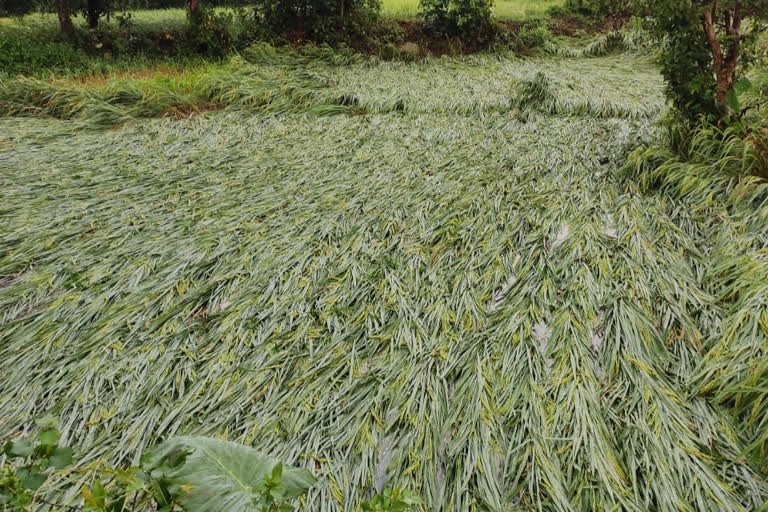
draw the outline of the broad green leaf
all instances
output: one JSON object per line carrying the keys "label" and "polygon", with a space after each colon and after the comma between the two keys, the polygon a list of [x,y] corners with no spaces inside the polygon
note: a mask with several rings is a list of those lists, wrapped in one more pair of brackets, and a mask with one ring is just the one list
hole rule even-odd
{"label": "broad green leaf", "polygon": [[733,112],[739,112],[741,109],[740,102],[737,94],[733,89],[728,91],[726,98],[727,98],[727,104],[729,109]]}
{"label": "broad green leaf", "polygon": [[58,423],[57,419],[51,415],[47,415],[35,421],[36,425],[43,430],[55,430]]}
{"label": "broad green leaf", "polygon": [[53,452],[49,458],[49,462],[52,467],[56,469],[62,469],[72,464],[72,449],[68,447],[57,447]]}
{"label": "broad green leaf", "polygon": [[60,434],[57,429],[49,429],[41,431],[39,437],[40,443],[45,446],[55,446],[60,438]]}
{"label": "broad green leaf", "polygon": [[33,472],[26,477],[22,481],[22,485],[25,489],[32,490],[36,490],[44,483],[46,479],[46,475],[42,473],[37,472]]}
{"label": "broad green leaf", "polygon": [[[162,467],[163,476],[169,483],[169,488],[173,494],[179,496],[179,502],[185,510],[197,512],[218,512],[224,510],[231,512],[258,510],[253,502],[258,496],[256,489],[263,486],[265,479],[272,475],[279,460],[264,455],[252,448],[227,441],[198,437],[180,437],[166,441],[150,453],[145,460],[144,466],[149,472]],[[300,496],[315,484],[316,480],[309,471],[284,465],[278,487],[281,496],[290,499]],[[183,464],[168,468],[167,462],[184,452],[186,456]]]}
{"label": "broad green leaf", "polygon": [[5,451],[6,454],[11,457],[28,457],[32,455],[34,451],[34,446],[32,442],[26,439],[23,439],[6,444]]}

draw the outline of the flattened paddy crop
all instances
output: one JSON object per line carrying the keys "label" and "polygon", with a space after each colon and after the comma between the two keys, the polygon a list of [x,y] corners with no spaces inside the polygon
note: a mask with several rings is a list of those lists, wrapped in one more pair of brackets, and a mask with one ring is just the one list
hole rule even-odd
{"label": "flattened paddy crop", "polygon": [[[723,364],[724,340],[740,340],[738,356],[765,361],[766,325],[738,320],[746,314],[767,314],[758,293],[733,300],[734,288],[755,289],[749,278],[734,280],[736,260],[762,273],[766,256],[753,250],[767,242],[763,216],[728,209],[714,197],[705,205],[656,193],[643,193],[618,172],[632,148],[660,137],[653,123],[663,104],[661,79],[647,61],[628,54],[597,58],[521,60],[490,56],[407,64],[241,63],[237,76],[275,79],[281,108],[249,101],[189,119],[134,119],[113,130],[83,129],[81,122],[39,118],[0,119],[0,433],[15,432],[40,413],[55,413],[83,463],[100,458],[132,463],[147,446],[172,434],[206,434],[241,441],[313,471],[321,480],[305,499],[306,511],[355,510],[359,501],[381,487],[407,487],[424,498],[426,510],[699,510],[754,510],[768,498],[764,473],[744,455],[760,429],[759,419],[745,426],[724,402],[696,392],[720,388],[717,379],[742,383],[759,368]],[[523,108],[514,101],[518,85],[540,72],[548,77],[548,108]],[[292,94],[296,78],[323,86],[310,96]],[[316,114],[341,96],[351,108]],[[757,412],[763,400],[748,390]]]}

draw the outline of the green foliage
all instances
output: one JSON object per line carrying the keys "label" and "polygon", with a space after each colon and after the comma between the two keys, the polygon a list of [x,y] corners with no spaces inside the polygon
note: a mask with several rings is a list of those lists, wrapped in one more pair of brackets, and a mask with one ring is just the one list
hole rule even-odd
{"label": "green foliage", "polygon": [[[743,93],[746,84],[736,87],[751,57],[750,51],[759,29],[757,21],[768,16],[768,0],[757,0],[748,3],[731,1],[715,2],[673,0],[645,0],[641,5],[642,10],[652,18],[651,26],[661,45],[660,63],[667,85],[667,94],[679,116],[690,123],[703,116],[709,122],[740,116],[738,96]],[[710,11],[714,20],[712,29],[722,50],[715,50],[707,34],[704,20],[706,11]],[[728,61],[731,55],[736,57],[730,70]]]}
{"label": "green foliage", "polygon": [[[304,510],[332,512],[362,502],[381,474],[424,498],[424,510],[612,510],[678,510],[682,504],[701,512],[754,511],[768,496],[763,479],[740,455],[746,446],[725,409],[691,395],[690,375],[726,317],[703,284],[714,245],[766,239],[757,222],[750,230],[716,200],[697,206],[659,194],[628,193],[615,175],[629,148],[660,136],[654,122],[664,104],[663,81],[648,57],[626,52],[586,58],[535,57],[523,59],[501,54],[402,63],[309,57],[260,45],[232,63],[189,78],[196,92],[214,84],[227,111],[177,119],[135,120],[113,130],[81,130],[83,124],[108,108],[134,114],[136,89],[148,116],[164,82],[117,79],[100,87],[78,82],[32,83],[6,104],[37,103],[47,85],[57,100],[0,122],[0,162],[5,163],[2,272],[0,337],[9,360],[0,378],[0,415],[8,432],[20,429],[17,418],[43,404],[57,404],[86,452],[116,460],[151,445],[162,432],[237,433],[260,446],[303,457],[325,477],[323,487],[307,495]],[[511,83],[534,78],[543,72],[558,103],[553,113],[534,111],[522,121],[509,101]],[[74,111],[88,101],[101,106],[66,123],[43,116]],[[732,260],[737,250],[726,247],[716,261]],[[83,401],[108,405],[109,410],[83,408]],[[52,376],[30,386],[29,374]]]}
{"label": "green foliage", "polygon": [[[411,96],[398,91],[401,75],[390,73],[386,64],[367,59],[349,51],[332,50],[327,47],[275,48],[267,44],[258,44],[244,50],[228,64],[191,65],[185,70],[180,66],[139,79],[114,77],[103,83],[83,83],[77,79],[52,81],[22,77],[0,81],[0,115],[49,116],[78,122],[91,127],[109,127],[137,119],[223,109],[276,114],[305,113],[321,115],[401,112],[428,108],[448,112],[474,114],[485,109],[495,112],[508,112],[520,106],[509,100],[519,98],[521,89],[541,71],[549,83],[548,103],[530,108],[565,115],[586,115],[600,117],[655,118],[663,108],[663,99],[659,94],[662,83],[650,62],[629,54],[617,57],[612,61],[623,67],[632,66],[638,78],[632,90],[647,95],[646,101],[638,102],[623,89],[604,89],[606,73],[613,81],[623,79],[599,59],[529,59],[526,64],[508,63],[503,67],[509,75],[500,78],[494,70],[498,68],[497,57],[488,57],[482,61],[488,68],[478,79],[477,68],[464,67],[452,78],[450,87],[431,89],[431,95],[423,94],[418,102]],[[481,94],[459,96],[463,80],[489,80],[498,86]],[[380,100],[376,86],[384,78],[396,80],[387,84],[393,93]],[[427,87],[425,71],[418,66],[412,69],[421,79],[421,87]],[[364,77],[364,94],[360,94],[358,77]],[[568,76],[581,76],[577,83]],[[509,76],[515,83],[510,87]]]}
{"label": "green foliage", "polygon": [[[135,512],[149,507],[159,512],[185,511],[190,512],[283,512],[293,510],[288,502],[302,495],[317,482],[307,470],[284,466],[282,462],[262,455],[251,448],[230,442],[198,437],[184,437],[169,439],[146,456],[140,468],[121,469],[107,466],[89,470],[91,483],[81,488],[84,512]],[[52,417],[37,422],[40,432],[37,444],[25,439],[6,442],[2,452],[11,462],[4,464],[0,473],[0,509],[21,512],[37,502],[57,507],[63,507],[45,500],[36,494],[53,471],[68,468],[72,463],[72,448],[58,446],[60,434]],[[65,482],[65,487],[74,484]]]}
{"label": "green foliage", "polygon": [[691,377],[692,385],[698,392],[730,410],[747,442],[742,453],[764,472],[768,472],[768,350],[768,310],[765,305],[768,294],[768,256],[766,252],[765,225],[768,220],[768,133],[763,113],[721,126],[704,122],[680,131],[679,126],[686,121],[674,120],[670,122],[674,136],[670,145],[641,146],[630,155],[622,173],[631,185],[645,192],[663,191],[665,196],[703,211],[728,212],[729,222],[723,225],[720,213],[712,218],[719,242],[710,246],[711,269],[707,267],[705,284],[723,312],[720,328],[708,338],[704,353]]}
{"label": "green foliage", "polygon": [[62,469],[70,465],[72,461],[72,448],[59,445],[60,434],[56,427],[56,423],[53,418],[47,417],[38,421],[37,425],[40,430],[37,442],[27,439],[8,441],[3,447],[2,454],[10,460],[19,460],[17,464],[13,465],[9,462],[4,464],[0,476],[0,507],[16,510],[22,510],[33,502],[35,492],[46,482],[52,471]]}
{"label": "green foliage", "polygon": [[566,0],[565,7],[577,12],[593,16],[603,16],[632,13],[634,0]]}
{"label": "green foliage", "polygon": [[198,54],[221,57],[229,53],[235,44],[236,33],[235,32],[238,21],[245,19],[245,12],[241,10],[235,12],[231,11],[217,11],[213,8],[206,6],[201,6],[198,12],[192,15],[198,17],[190,26],[186,35],[189,39],[192,51]]}
{"label": "green foliage", "polygon": [[337,42],[364,37],[378,18],[381,7],[380,0],[255,0],[256,16],[275,34],[291,39],[309,39],[316,42]]}
{"label": "green foliage", "polygon": [[[732,188],[740,183],[743,188],[738,197],[752,196],[743,192],[754,184],[749,176],[761,176],[768,179],[768,163],[765,150],[768,145],[768,138],[762,130],[746,129],[739,123],[722,128],[709,124],[703,124],[686,133],[687,139],[677,141],[671,148],[663,146],[642,146],[633,151],[623,171],[645,190],[662,189],[668,194],[682,199],[692,197],[704,197],[716,195],[728,196]],[[764,187],[758,186],[758,190],[762,191]],[[675,126],[678,121],[671,121]]]}
{"label": "green foliage", "polygon": [[510,45],[513,50],[518,52],[523,51],[527,51],[536,48],[543,48],[550,42],[553,36],[551,31],[546,23],[523,24],[511,37]]}
{"label": "green foliage", "polygon": [[494,0],[420,0],[420,11],[426,23],[427,28],[438,34],[449,36],[458,36],[468,40],[481,41],[488,41],[494,34],[492,19],[492,9]]}
{"label": "green foliage", "polygon": [[702,115],[709,118],[716,117],[719,111],[714,95],[715,83],[711,51],[706,37],[694,12],[688,6],[679,6],[674,2],[661,2],[655,7],[659,10],[654,19],[653,29],[662,39],[662,50],[660,56],[661,69],[667,84],[667,94],[673,105],[685,119],[694,120]]}
{"label": "green foliage", "polygon": [[89,67],[89,55],[68,43],[48,39],[30,30],[20,29],[12,29],[0,30],[0,74],[5,73],[9,75],[26,74],[33,74],[43,70],[50,72],[61,72],[74,71]]}
{"label": "green foliage", "polygon": [[417,506],[422,504],[422,501],[407,490],[396,488],[395,489],[387,488],[380,494],[376,494],[369,500],[361,505],[361,512],[408,512],[414,510]]}
{"label": "green foliage", "polygon": [[[718,297],[726,311],[727,316],[722,337],[710,347],[693,380],[699,392],[713,398],[715,402],[729,408],[742,426],[749,442],[744,451],[764,473],[768,473],[768,309],[765,302],[768,295],[768,250],[759,238],[736,258],[724,259],[715,269],[727,285],[717,289]],[[764,176],[762,199],[768,198],[768,172]],[[743,192],[750,186],[744,184],[736,189]],[[751,189],[755,190],[759,186],[752,182]],[[746,195],[739,199],[743,202],[750,197]]]}
{"label": "green foliage", "polygon": [[21,16],[34,11],[38,7],[34,1],[26,0],[0,0],[0,17],[5,16]]}
{"label": "green foliage", "polygon": [[518,108],[523,109],[530,109],[548,112],[554,112],[557,105],[556,99],[552,92],[550,82],[546,74],[538,71],[532,79],[520,81],[517,85],[517,93],[513,99],[512,104]]}
{"label": "green foliage", "polygon": [[252,40],[260,40],[268,36],[263,26],[254,19],[252,10],[241,8],[216,10],[205,7],[200,10],[201,23],[187,24],[182,11],[142,11],[138,13],[123,13],[101,21],[98,28],[92,30],[76,25],[73,36],[65,41],[53,16],[49,14],[29,16],[21,20],[14,20],[0,27],[0,74],[41,76],[53,73],[84,74],[130,66],[132,62],[165,61],[203,57],[219,58],[248,46]]}

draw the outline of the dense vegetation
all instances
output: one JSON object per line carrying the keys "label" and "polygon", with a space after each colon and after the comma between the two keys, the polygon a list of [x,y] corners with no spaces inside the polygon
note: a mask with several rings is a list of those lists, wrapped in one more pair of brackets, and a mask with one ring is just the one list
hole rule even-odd
{"label": "dense vegetation", "polygon": [[[721,0],[558,1],[547,17],[503,18],[504,0],[402,0],[158,1],[143,4],[80,0],[34,3],[4,0],[5,12],[44,11],[0,23],[0,438],[0,509],[136,510],[363,511],[653,510],[728,511],[765,510],[768,501],[768,56],[764,28],[768,4]],[[418,12],[421,19],[395,20],[387,12]]]}
{"label": "dense vegetation", "polygon": [[[293,468],[247,447],[226,441],[199,437],[176,437],[166,441],[146,454],[139,467],[124,469],[101,465],[87,469],[89,483],[81,488],[84,509],[93,512],[132,512],[149,509],[155,511],[195,510],[199,512],[218,512],[222,510],[233,512],[283,512],[295,509],[288,502],[305,493],[317,481],[307,469]],[[0,504],[3,510],[21,511],[36,506],[73,509],[47,500],[36,493],[56,471],[72,471],[73,449],[60,444],[61,435],[53,417],[37,420],[39,435],[36,442],[26,438],[9,441],[3,446],[3,456],[7,459],[0,468]]]}
{"label": "dense vegetation", "polygon": [[738,117],[741,113],[738,95],[750,87],[748,80],[739,80],[746,70],[746,64],[755,58],[757,36],[763,29],[761,22],[768,18],[768,3],[762,0],[709,2],[705,1],[648,0],[648,7],[654,16],[654,27],[663,40],[661,63],[669,87],[668,92],[676,109],[688,119],[694,120],[700,116],[713,116],[718,119],[725,114]]}

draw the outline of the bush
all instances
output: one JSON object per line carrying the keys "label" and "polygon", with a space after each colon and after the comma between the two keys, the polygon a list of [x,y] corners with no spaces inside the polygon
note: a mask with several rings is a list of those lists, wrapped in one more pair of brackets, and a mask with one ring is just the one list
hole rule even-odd
{"label": "bush", "polygon": [[577,12],[594,16],[604,16],[632,13],[634,1],[630,0],[567,0],[566,5],[567,8]]}
{"label": "bush", "polygon": [[189,43],[192,47],[191,50],[195,53],[212,56],[222,57],[231,51],[236,37],[236,22],[238,17],[231,12],[216,12],[213,8],[203,7],[196,15],[198,19],[191,23],[188,33]]}
{"label": "bush", "polygon": [[525,25],[521,26],[519,30],[515,32],[511,41],[511,47],[514,51],[523,52],[536,48],[540,48],[545,47],[552,38],[552,33],[547,24],[543,24]]}
{"label": "bush", "polygon": [[0,73],[6,73],[10,75],[25,74],[35,74],[42,70],[53,72],[60,72],[77,70],[87,68],[89,64],[87,54],[80,50],[73,48],[70,44],[62,42],[40,40],[20,30],[0,31]]}
{"label": "bush", "polygon": [[273,34],[285,36],[291,39],[310,39],[316,42],[336,42],[364,37],[375,23],[381,8],[380,0],[256,0],[256,14]]}
{"label": "bush", "polygon": [[444,36],[457,36],[462,38],[480,41],[488,40],[493,33],[492,14],[493,0],[420,0],[420,9],[427,25],[427,29]]}

